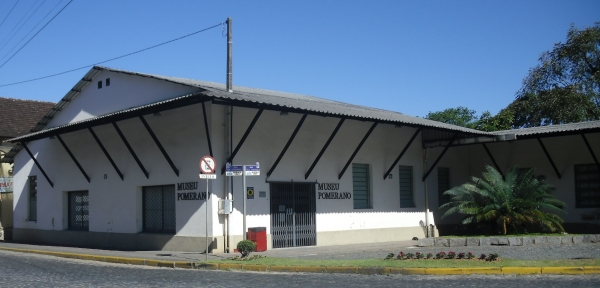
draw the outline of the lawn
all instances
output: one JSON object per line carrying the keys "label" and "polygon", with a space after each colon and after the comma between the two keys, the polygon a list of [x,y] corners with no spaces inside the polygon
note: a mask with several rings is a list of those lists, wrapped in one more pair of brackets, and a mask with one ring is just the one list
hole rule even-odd
{"label": "lawn", "polygon": [[352,260],[315,260],[267,257],[248,261],[230,260],[215,260],[209,262],[216,263],[221,263],[251,265],[282,266],[311,266],[315,267],[319,266],[368,267],[394,267],[427,268],[455,268],[478,267],[555,267],[568,266],[572,267],[593,266],[600,266],[600,259],[572,259],[550,260],[518,260],[504,259],[492,262],[476,260],[458,260],[454,259],[436,260],[392,260],[374,259]]}

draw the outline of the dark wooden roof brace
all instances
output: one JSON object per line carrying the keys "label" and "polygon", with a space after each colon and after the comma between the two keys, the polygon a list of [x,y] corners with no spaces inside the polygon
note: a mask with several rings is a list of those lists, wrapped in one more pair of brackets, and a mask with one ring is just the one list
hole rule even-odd
{"label": "dark wooden roof brace", "polygon": [[123,174],[121,172],[118,168],[106,149],[96,134],[93,130],[92,127],[88,127],[89,130],[95,140],[107,158],[115,170],[122,180],[124,180]]}
{"label": "dark wooden roof brace", "polygon": [[221,174],[224,174],[225,172],[226,163],[231,163],[239,150],[252,130],[254,126],[264,110],[263,108],[260,108],[253,119],[243,136],[240,141],[237,145],[233,152],[229,157],[226,162],[223,166],[221,170]]}
{"label": "dark wooden roof brace", "polygon": [[600,164],[590,145],[586,137],[585,138],[585,134],[581,134],[582,137],[588,149],[588,150],[591,154],[594,160],[594,161],[600,171]]}
{"label": "dark wooden roof brace", "polygon": [[546,148],[541,139],[541,138],[538,137],[537,139],[545,154],[547,158],[551,164],[558,178],[561,179],[561,176],[555,164]]}
{"label": "dark wooden roof brace", "polygon": [[378,124],[377,122],[374,122],[359,144],[341,171],[338,176],[338,180],[341,179],[348,167],[367,139]]}
{"label": "dark wooden roof brace", "polygon": [[309,114],[304,114],[287,142],[285,146],[281,152],[271,168],[270,169],[267,174],[267,178],[269,178],[277,166],[291,144],[304,122],[308,115]]}
{"label": "dark wooden roof brace", "polygon": [[177,168],[175,166],[173,162],[164,148],[153,131],[149,125],[146,121],[143,115],[140,115],[139,118],[142,122],[144,126],[165,158],[172,169],[179,178],[179,172]]}
{"label": "dark wooden roof brace", "polygon": [[207,115],[204,102],[202,102],[202,106],[204,122],[205,130],[208,144],[209,152],[210,156],[213,157],[212,147],[211,142],[209,128],[207,119]]}
{"label": "dark wooden roof brace", "polygon": [[147,171],[128,142],[122,132],[118,126],[116,122],[112,122],[112,123],[116,130],[118,134],[126,146],[132,156],[146,177],[148,179],[149,179],[149,175]]}
{"label": "dark wooden roof brace", "polygon": [[73,154],[61,137],[57,133],[56,137],[65,149],[80,171],[89,183],[90,182],[90,178],[89,177],[82,167]]}
{"label": "dark wooden roof brace", "polygon": [[414,140],[415,140],[417,135],[421,132],[421,128],[418,128],[415,132],[411,138],[405,146],[399,155],[384,175],[383,177],[385,181],[386,178],[387,180],[388,175],[389,175],[396,165],[401,159],[407,150],[411,145]]}
{"label": "dark wooden roof brace", "polygon": [[432,171],[437,165],[438,163],[447,151],[452,144],[457,138],[459,134],[460,133],[455,133],[451,140],[449,142],[440,155],[429,169],[423,177],[422,180],[424,183],[425,181]]}
{"label": "dark wooden roof brace", "polygon": [[28,148],[25,143],[26,142],[20,142],[21,144],[25,149],[38,168],[44,176],[48,182],[51,186],[52,187],[54,187],[53,183],[43,169],[32,153]]}
{"label": "dark wooden roof brace", "polygon": [[341,118],[339,122],[327,141],[316,158],[313,162],[309,169],[306,173],[305,176],[305,180],[309,177],[312,171],[320,159],[331,142],[339,130],[345,120],[345,118]]}
{"label": "dark wooden roof brace", "polygon": [[493,163],[496,169],[501,175],[504,180],[504,175],[502,171],[499,166],[495,160],[495,159],[488,148],[486,144],[487,143],[482,143],[482,145]]}

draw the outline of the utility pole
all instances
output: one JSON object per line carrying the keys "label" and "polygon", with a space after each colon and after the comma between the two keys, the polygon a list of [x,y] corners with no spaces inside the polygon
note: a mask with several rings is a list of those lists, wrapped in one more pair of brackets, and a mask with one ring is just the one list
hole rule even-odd
{"label": "utility pole", "polygon": [[229,93],[233,92],[232,83],[232,19],[228,18],[226,22],[227,24],[227,75],[226,88]]}

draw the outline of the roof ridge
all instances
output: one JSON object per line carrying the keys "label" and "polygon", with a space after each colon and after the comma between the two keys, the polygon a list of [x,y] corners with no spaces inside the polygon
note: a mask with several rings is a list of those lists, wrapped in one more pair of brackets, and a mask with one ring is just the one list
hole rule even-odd
{"label": "roof ridge", "polygon": [[52,104],[56,104],[57,102],[44,101],[32,99],[26,99],[14,98],[2,96],[0,96],[0,99],[3,99],[17,101],[31,102],[42,103]]}

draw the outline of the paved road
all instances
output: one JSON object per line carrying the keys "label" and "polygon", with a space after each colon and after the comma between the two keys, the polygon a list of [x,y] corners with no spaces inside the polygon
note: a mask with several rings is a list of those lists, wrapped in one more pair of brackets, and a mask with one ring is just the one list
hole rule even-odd
{"label": "paved road", "polygon": [[593,275],[575,276],[418,276],[407,276],[403,275],[383,276],[332,274],[264,273],[192,270],[125,265],[68,259],[32,254],[0,251],[0,287],[163,287],[167,286],[178,287],[371,287],[516,287],[600,287],[600,276]]}
{"label": "paved road", "polygon": [[[274,249],[263,252],[253,253],[270,257],[306,259],[334,259],[338,260],[349,259],[382,259],[389,253],[407,252],[436,253],[441,251],[472,252],[476,255],[494,253],[498,253],[501,258],[508,259],[530,260],[547,259],[577,259],[600,258],[600,243],[583,243],[575,245],[545,245],[523,246],[493,246],[461,247],[429,247],[423,248],[415,247],[417,241],[397,241],[390,242],[333,246],[305,247]],[[205,259],[205,255],[201,253],[169,251],[123,251],[92,249],[69,247],[33,245],[14,243],[8,243],[0,241],[0,247],[39,250],[108,256],[139,258],[173,261],[196,261]],[[209,259],[216,260],[232,257],[239,254],[209,254]]]}

